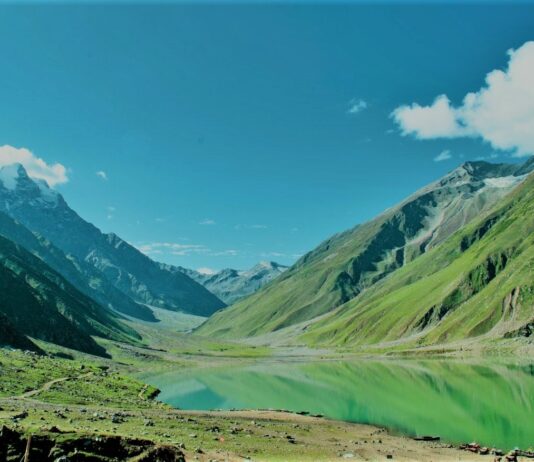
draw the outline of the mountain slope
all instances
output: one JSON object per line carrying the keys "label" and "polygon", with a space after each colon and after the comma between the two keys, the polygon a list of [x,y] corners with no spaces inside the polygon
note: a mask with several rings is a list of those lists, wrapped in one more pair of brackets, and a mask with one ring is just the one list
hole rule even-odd
{"label": "mountain slope", "polygon": [[[0,169],[0,210],[18,221],[30,230],[41,235],[65,253],[89,264],[114,286],[124,294],[138,302],[172,310],[179,310],[198,315],[208,315],[226,305],[202,286],[180,272],[153,261],[114,234],[104,234],[97,228],[84,220],[70,208],[60,194],[50,189],[44,181],[30,179],[22,165],[15,164]],[[135,315],[129,308],[118,304],[113,308]]]}
{"label": "mountain slope", "polygon": [[91,265],[84,261],[80,261],[72,255],[68,256],[41,236],[30,231],[22,225],[4,213],[0,211],[0,235],[20,245],[42,260],[61,275],[70,283],[83,293],[104,306],[147,321],[154,321],[155,318],[151,310],[143,305],[137,303],[117,289],[101,274]]}
{"label": "mountain slope", "polygon": [[[91,336],[98,336],[116,340],[132,342],[138,336],[135,332],[123,324],[111,313],[77,290],[56,272],[46,265],[43,261],[31,254],[19,245],[0,236],[0,313],[9,323],[6,335],[21,334],[92,354],[105,355],[105,350],[96,343]],[[20,339],[14,339],[20,344]]]}
{"label": "mountain slope", "polygon": [[171,310],[178,310],[201,316],[208,316],[219,309],[225,307],[224,303],[201,285],[172,266],[156,262],[151,259],[113,233],[103,236],[98,245],[94,246],[84,259],[89,262],[103,274],[120,290],[141,303]]}
{"label": "mountain slope", "polygon": [[315,344],[356,345],[390,342],[401,342],[406,346],[430,345],[483,336],[492,339],[507,337],[530,337],[534,331],[534,175],[530,175],[526,181],[498,204],[492,212],[474,221],[445,241],[442,245],[404,267],[324,319],[319,320],[304,336],[305,341]]}
{"label": "mountain slope", "polygon": [[25,350],[29,350],[38,352],[42,352],[33,342],[15,328],[4,314],[0,313],[0,348],[4,347],[8,347]]}
{"label": "mountain slope", "polygon": [[386,211],[375,219],[332,237],[307,254],[272,284],[226,310],[217,313],[198,329],[198,333],[230,338],[257,335],[274,331],[327,313],[353,298],[386,276],[434,247],[497,202],[521,182],[534,165],[530,163],[521,166],[480,162],[467,162],[444,177],[417,192],[398,205]]}
{"label": "mountain slope", "polygon": [[239,300],[251,295],[286,271],[288,267],[274,262],[264,261],[245,271],[241,271],[233,269],[224,269],[214,274],[204,274],[196,271],[183,268],[178,268],[183,272],[205,287],[228,305],[232,304]]}

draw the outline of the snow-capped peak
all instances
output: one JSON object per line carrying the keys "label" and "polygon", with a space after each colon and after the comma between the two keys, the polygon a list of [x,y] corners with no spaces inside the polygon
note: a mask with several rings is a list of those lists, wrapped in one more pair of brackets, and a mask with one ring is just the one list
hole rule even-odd
{"label": "snow-capped peak", "polygon": [[45,180],[31,178],[22,164],[18,163],[14,163],[0,167],[0,192],[3,187],[11,198],[19,201],[23,200],[32,201],[38,201],[42,203],[56,205],[60,196],[59,193],[52,189]]}
{"label": "snow-capped peak", "polygon": [[7,165],[0,168],[0,181],[6,189],[11,190],[15,190],[17,187],[18,181],[20,177],[25,176],[27,177],[27,173],[22,165],[18,163]]}

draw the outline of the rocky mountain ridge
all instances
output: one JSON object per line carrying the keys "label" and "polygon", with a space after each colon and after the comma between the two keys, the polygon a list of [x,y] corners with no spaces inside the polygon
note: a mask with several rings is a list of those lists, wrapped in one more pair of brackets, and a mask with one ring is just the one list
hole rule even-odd
{"label": "rocky mountain ridge", "polygon": [[227,304],[231,305],[239,300],[251,295],[261,288],[275,279],[289,268],[288,267],[272,261],[262,261],[250,269],[242,271],[234,269],[227,268],[212,274],[201,273],[197,271],[184,268],[179,269],[204,286]]}
{"label": "rocky mountain ridge", "polygon": [[487,211],[525,180],[527,174],[534,169],[534,162],[530,160],[521,165],[480,162],[466,162],[442,178],[421,189],[394,207],[387,210],[372,220],[329,238],[303,257],[273,283],[224,311],[217,313],[199,328],[198,332],[204,335],[213,335],[229,338],[253,336],[268,333],[306,321],[330,312],[352,299],[390,274],[437,246],[450,236]]}
{"label": "rocky mountain ridge", "polygon": [[[113,309],[132,316],[150,320],[152,313],[144,304],[168,309],[206,316],[226,305],[201,285],[179,271],[170,271],[165,266],[154,261],[114,234],[104,234],[92,224],[84,220],[68,206],[61,194],[50,188],[44,181],[31,179],[22,165],[15,164],[0,168],[0,210],[32,232],[45,239],[67,256],[83,264],[83,277],[97,274],[100,280],[99,287],[102,296],[108,299]],[[110,290],[108,286],[113,286],[115,290]]]}

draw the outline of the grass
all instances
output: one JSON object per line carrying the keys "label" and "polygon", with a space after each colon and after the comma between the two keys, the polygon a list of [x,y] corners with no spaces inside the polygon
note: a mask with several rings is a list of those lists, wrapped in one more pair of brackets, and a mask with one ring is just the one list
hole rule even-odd
{"label": "grass", "polygon": [[[373,220],[330,238],[302,258],[289,270],[255,294],[228,308],[215,313],[197,332],[202,335],[230,339],[258,336],[276,331],[331,312],[351,299],[358,299],[360,294],[409,262],[414,261],[429,247],[437,245],[458,229],[489,208],[509,190],[505,188],[492,188],[471,194],[465,194],[465,185],[440,184],[419,191],[399,205],[386,211]],[[492,166],[480,163],[477,167],[483,170],[489,168],[510,168],[506,166]],[[314,343],[312,337],[307,337],[310,343]],[[334,336],[338,342],[343,337]],[[334,331],[343,326],[335,326]],[[370,318],[369,323],[377,322]]]}
{"label": "grass", "polygon": [[[103,371],[100,359],[94,358],[94,362],[43,356],[0,349],[1,378],[0,401],[0,425],[14,426],[28,434],[38,434],[56,427],[69,438],[73,435],[112,435],[147,439],[153,442],[185,446],[187,460],[197,459],[201,461],[218,460],[238,461],[248,458],[266,461],[321,461],[337,460],[344,451],[372,451],[381,453],[383,459],[392,446],[384,445],[377,449],[371,442],[375,435],[391,439],[400,450],[404,441],[389,436],[382,430],[320,419],[305,418],[288,414],[276,415],[272,413],[199,413],[176,410],[147,397],[152,393],[143,383],[124,374],[115,368]],[[34,395],[26,397],[19,396],[30,390],[37,390]],[[50,384],[51,379],[70,379]]]}
{"label": "grass", "polygon": [[115,370],[109,370],[109,365],[99,363],[96,358],[92,361],[71,359],[71,360],[39,355],[27,352],[0,350],[0,372],[2,379],[0,385],[0,398],[21,396],[32,390],[39,390],[44,386],[54,380],[62,380],[53,384],[49,389],[45,388],[37,394],[39,400],[66,405],[77,404],[100,403],[104,405],[115,405],[124,408],[133,408],[146,407],[148,402],[144,397],[149,395],[155,389],[147,389],[144,383],[124,375]]}
{"label": "grass", "polygon": [[[452,236],[441,245],[410,263],[341,307],[329,317],[318,322],[302,338],[311,345],[342,345],[356,347],[363,345],[402,341],[404,348],[440,344],[487,335],[496,339],[530,321],[533,317],[531,309],[534,298],[534,178],[530,178],[489,215],[477,220]],[[492,268],[502,255],[507,255],[507,264]],[[494,225],[481,236],[480,231],[490,220]],[[425,329],[421,327],[426,315],[432,321]],[[487,272],[488,265],[495,274],[488,281]],[[435,315],[443,306],[447,309],[442,317]],[[516,302],[512,303],[515,289],[518,293]],[[465,242],[472,242],[466,249]]]}

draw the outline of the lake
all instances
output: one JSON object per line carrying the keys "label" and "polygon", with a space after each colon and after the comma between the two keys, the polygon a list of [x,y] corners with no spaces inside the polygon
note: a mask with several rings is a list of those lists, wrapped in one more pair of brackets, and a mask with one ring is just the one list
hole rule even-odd
{"label": "lake", "polygon": [[267,362],[240,367],[185,370],[142,378],[162,390],[160,400],[180,409],[283,409],[321,414],[334,419],[378,425],[409,436],[424,435],[439,435],[443,440],[455,443],[476,441],[482,444],[507,449],[517,446],[525,449],[534,446],[534,366],[516,366],[488,363],[471,363],[448,360],[365,361],[326,361],[309,363],[295,362]]}

